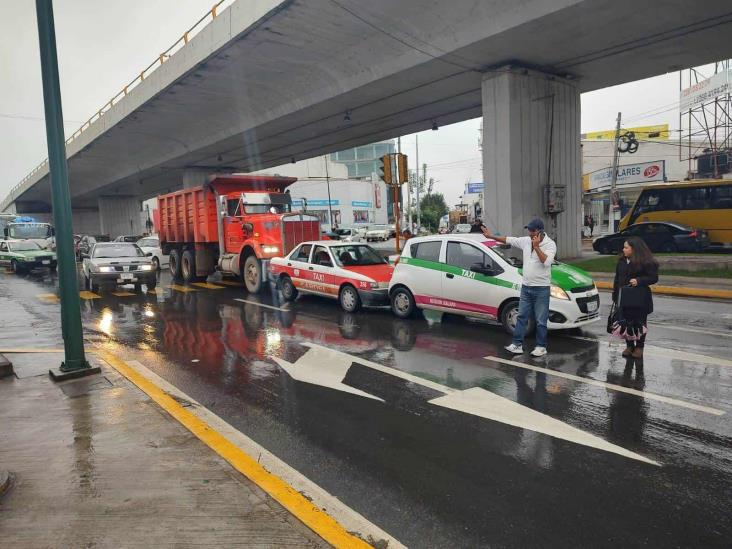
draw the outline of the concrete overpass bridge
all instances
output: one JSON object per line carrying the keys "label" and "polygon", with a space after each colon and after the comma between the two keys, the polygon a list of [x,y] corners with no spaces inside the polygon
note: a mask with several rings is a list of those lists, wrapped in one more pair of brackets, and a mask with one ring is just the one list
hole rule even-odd
{"label": "concrete overpass bridge", "polygon": [[[727,0],[688,2],[681,0],[535,0],[435,1],[339,0],[239,0],[216,12],[194,37],[190,32],[107,105],[67,143],[72,203],[78,230],[118,233],[137,232],[141,221],[130,218],[143,199],[201,181],[208,174],[219,171],[253,171],[480,116],[484,117],[483,154],[486,222],[503,232],[520,231],[528,217],[543,214],[542,198],[545,185],[565,188],[565,209],[557,217],[560,252],[571,254],[580,247],[580,93],[732,57],[732,4]],[[21,182],[0,205],[0,211],[34,212],[51,211],[48,166],[43,164]]]}

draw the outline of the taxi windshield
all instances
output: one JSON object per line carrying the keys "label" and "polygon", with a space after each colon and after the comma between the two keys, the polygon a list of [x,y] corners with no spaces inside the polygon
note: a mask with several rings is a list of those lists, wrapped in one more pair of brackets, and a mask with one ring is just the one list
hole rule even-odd
{"label": "taxi windshield", "polygon": [[339,246],[331,248],[334,257],[337,265],[341,267],[377,265],[388,263],[385,259],[380,256],[377,252],[367,245],[354,245],[350,246]]}
{"label": "taxi windshield", "polygon": [[107,244],[97,245],[94,247],[93,258],[113,258],[136,257],[144,257],[145,255],[137,245],[129,243],[117,243],[113,244]]}
{"label": "taxi windshield", "polygon": [[42,249],[37,243],[31,241],[27,242],[20,242],[8,243],[9,249],[12,251],[34,251]]}
{"label": "taxi windshield", "polygon": [[490,250],[498,255],[508,263],[518,268],[523,268],[523,259],[522,250],[513,247],[507,244],[493,244],[489,246]]}

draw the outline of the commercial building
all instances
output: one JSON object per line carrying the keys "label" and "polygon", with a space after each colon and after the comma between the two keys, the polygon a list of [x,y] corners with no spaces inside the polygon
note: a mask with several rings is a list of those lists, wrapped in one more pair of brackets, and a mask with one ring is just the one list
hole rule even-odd
{"label": "commercial building", "polygon": [[346,164],[332,161],[330,156],[324,156],[268,169],[256,173],[295,177],[299,179],[288,188],[294,208],[303,209],[318,216],[324,229],[336,226],[347,226],[363,224],[386,224],[389,218],[386,185],[381,181],[372,180],[371,177],[358,179],[349,177],[349,169]]}

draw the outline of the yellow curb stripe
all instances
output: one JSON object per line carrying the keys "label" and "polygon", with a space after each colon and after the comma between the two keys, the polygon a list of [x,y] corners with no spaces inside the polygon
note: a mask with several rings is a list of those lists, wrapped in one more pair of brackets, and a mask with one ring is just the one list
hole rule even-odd
{"label": "yellow curb stripe", "polygon": [[111,294],[114,295],[118,297],[126,297],[133,296],[137,295],[137,294],[125,291],[116,291]]}
{"label": "yellow curb stripe", "polygon": [[[732,291],[727,290],[695,288],[664,286],[654,285],[652,288],[653,293],[658,294],[669,295],[683,297],[694,297],[716,299],[732,299]],[[599,289],[603,289],[612,290],[614,283],[603,281],[597,281],[596,284]]]}
{"label": "yellow curb stripe", "polygon": [[95,299],[99,299],[102,297],[101,296],[93,292],[89,291],[80,291],[79,294],[80,298],[87,300]]}
{"label": "yellow curb stripe", "polygon": [[277,501],[297,518],[326,541],[336,547],[351,548],[367,548],[372,547],[349,532],[332,517],[314,505],[283,480],[267,471],[255,460],[202,420],[186,409],[159,387],[118,358],[105,351],[98,351],[99,356],[144,392],[164,410],[236,469]]}
{"label": "yellow curb stripe", "polygon": [[40,294],[36,296],[40,300],[52,303],[56,303],[60,302],[60,298],[57,295],[48,293],[50,294]]}

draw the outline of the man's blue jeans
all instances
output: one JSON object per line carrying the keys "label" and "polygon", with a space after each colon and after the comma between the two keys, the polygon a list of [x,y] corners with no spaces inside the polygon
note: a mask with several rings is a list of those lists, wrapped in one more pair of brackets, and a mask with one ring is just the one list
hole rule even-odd
{"label": "man's blue jeans", "polygon": [[513,343],[517,345],[522,345],[527,325],[530,318],[534,318],[536,325],[536,345],[540,347],[547,347],[547,324],[549,311],[550,291],[550,286],[528,286],[522,285],[519,307],[519,313],[516,328],[513,337]]}

